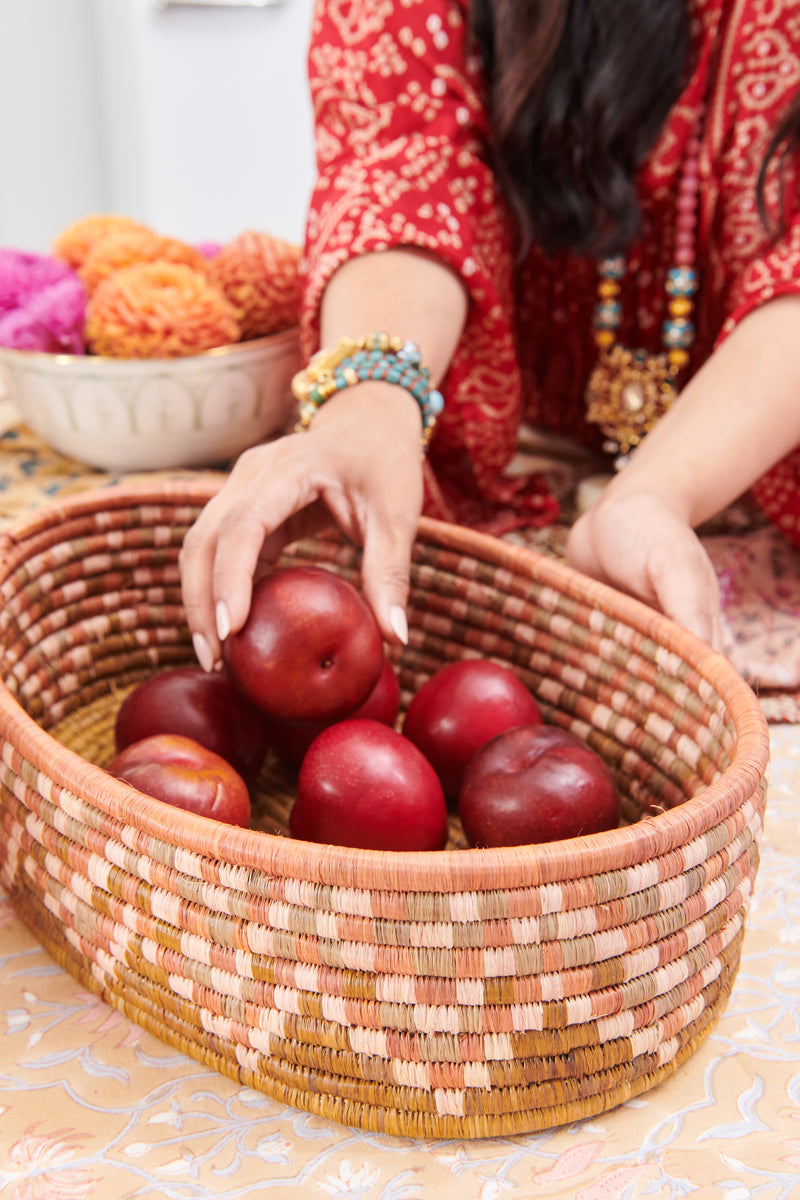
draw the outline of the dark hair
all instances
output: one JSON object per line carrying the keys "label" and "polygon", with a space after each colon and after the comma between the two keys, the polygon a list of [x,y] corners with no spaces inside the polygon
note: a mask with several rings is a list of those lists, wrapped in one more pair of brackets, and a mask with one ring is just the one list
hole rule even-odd
{"label": "dark hair", "polygon": [[[689,25],[685,0],[472,0],[472,28],[482,55],[489,85],[495,168],[518,226],[522,254],[533,239],[549,254],[564,250],[602,255],[623,251],[640,231],[641,219],[635,184],[636,173],[657,138],[684,83],[688,67]],[[756,185],[757,206],[765,229],[777,238],[789,223],[782,169],[800,148],[800,93],[787,108],[767,148]],[[766,197],[767,177],[773,163],[777,168],[776,203],[771,212]]]}
{"label": "dark hair", "polygon": [[519,229],[523,250],[533,239],[548,253],[569,249],[579,253],[608,254],[623,250],[639,232],[641,219],[634,177],[657,137],[683,84],[690,35],[685,0],[472,0],[472,24],[488,77],[496,170]]}

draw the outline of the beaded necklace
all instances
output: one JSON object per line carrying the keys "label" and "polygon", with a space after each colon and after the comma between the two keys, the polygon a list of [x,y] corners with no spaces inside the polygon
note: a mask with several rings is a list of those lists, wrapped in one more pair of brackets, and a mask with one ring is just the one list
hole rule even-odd
{"label": "beaded necklace", "polygon": [[671,405],[678,394],[678,375],[689,360],[689,349],[694,342],[695,330],[691,317],[694,306],[692,298],[697,288],[695,265],[695,235],[700,186],[699,161],[703,115],[702,109],[688,143],[680,179],[677,206],[674,265],[667,271],[666,285],[668,315],[662,325],[663,352],[651,354],[641,349],[631,349],[617,342],[616,332],[621,322],[620,282],[627,270],[626,257],[619,255],[599,261],[598,297],[593,320],[599,359],[586,387],[587,421],[599,425],[607,439],[602,448],[616,456],[616,467],[623,466],[627,456]]}

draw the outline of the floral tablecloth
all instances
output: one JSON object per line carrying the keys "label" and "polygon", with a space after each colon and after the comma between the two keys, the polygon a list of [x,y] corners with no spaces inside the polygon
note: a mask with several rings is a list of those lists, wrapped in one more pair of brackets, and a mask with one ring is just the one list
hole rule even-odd
{"label": "floral tablecloth", "polygon": [[[800,618],[800,571],[797,557],[756,522],[745,539],[730,526],[708,534],[727,604],[732,656],[762,693],[766,713],[772,721],[772,756],[765,845],[738,979],[727,1009],[699,1051],[666,1084],[604,1116],[543,1134],[478,1141],[413,1142],[354,1131],[291,1109],[217,1075],[155,1040],[80,986],[47,956],[0,892],[0,1196],[5,1200],[112,1200],[175,1197],[330,1197],[340,1200],[491,1200],[502,1196],[621,1200],[636,1196],[779,1200],[800,1197],[800,805],[800,729],[797,725],[800,660],[793,621]],[[113,480],[58,458],[12,419],[0,440],[0,524],[58,494]],[[558,530],[543,549],[558,553]]]}

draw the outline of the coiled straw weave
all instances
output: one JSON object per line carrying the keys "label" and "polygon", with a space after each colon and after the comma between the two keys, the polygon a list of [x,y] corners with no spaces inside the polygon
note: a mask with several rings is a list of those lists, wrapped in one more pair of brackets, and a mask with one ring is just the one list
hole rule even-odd
{"label": "coiled straw weave", "polygon": [[[24,920],[58,961],[113,1005],[170,1045],[270,1096],[346,1124],[423,1138],[488,1136],[543,1129],[604,1111],[664,1080],[698,1047],[726,1003],[738,966],[746,915],[756,875],[769,737],[756,699],[725,659],[645,607],[531,552],[437,522],[421,522],[413,562],[410,645],[398,661],[404,701],[439,665],[469,655],[491,656],[512,665],[539,698],[547,719],[575,731],[603,755],[615,772],[624,798],[624,826],[610,833],[541,846],[400,855],[312,845],[263,831],[286,817],[293,782],[268,763],[256,797],[257,829],[240,830],[173,810],[113,779],[100,768],[112,752],[114,713],[127,687],[160,667],[193,660],[180,601],[177,556],[185,531],[210,494],[208,483],[152,484],[90,492],[24,518],[0,540],[2,878]],[[290,560],[314,559],[357,579],[358,552],[332,537],[292,548]]]}

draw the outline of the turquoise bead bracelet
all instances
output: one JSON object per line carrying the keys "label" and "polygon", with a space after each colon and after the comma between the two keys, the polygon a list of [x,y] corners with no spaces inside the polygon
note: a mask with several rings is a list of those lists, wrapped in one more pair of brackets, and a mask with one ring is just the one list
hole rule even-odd
{"label": "turquoise bead bracelet", "polygon": [[421,352],[416,343],[382,333],[372,333],[356,339],[344,338],[316,353],[305,368],[296,374],[292,381],[292,391],[299,404],[297,430],[307,429],[320,406],[338,390],[370,380],[385,381],[402,387],[412,395],[420,407],[423,428],[422,437],[423,450],[427,447],[438,417],[443,410],[444,401],[440,392],[431,386],[429,370],[422,362]]}

